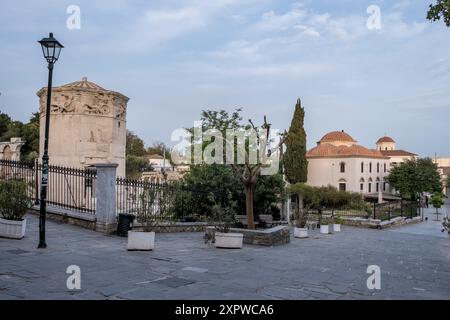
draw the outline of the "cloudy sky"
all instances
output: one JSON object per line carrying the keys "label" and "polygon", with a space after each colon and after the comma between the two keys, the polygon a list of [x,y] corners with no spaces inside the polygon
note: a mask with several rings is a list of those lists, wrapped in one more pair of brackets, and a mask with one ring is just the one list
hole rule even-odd
{"label": "cloudy sky", "polygon": [[[0,109],[18,120],[25,121],[38,109],[37,91],[47,83],[46,67],[37,41],[51,31],[66,46],[55,69],[55,86],[78,80],[84,76],[107,89],[118,91],[130,97],[127,127],[141,136],[149,146],[155,140],[170,143],[170,135],[175,128],[192,126],[202,109],[225,109],[244,108],[244,116],[259,121],[266,114],[274,127],[281,129],[289,127],[296,99],[300,96],[306,109],[306,128],[310,147],[328,131],[345,130],[363,145],[373,147],[378,137],[387,134],[397,140],[397,146],[424,156],[450,156],[450,30],[441,23],[430,23],[425,19],[427,7],[431,0],[370,1],[362,0],[313,0],[299,2],[280,0],[91,0],[87,1],[35,0],[2,1],[0,13],[0,66]],[[381,8],[381,30],[367,29],[367,9],[372,4]],[[77,5],[81,10],[81,29],[67,29],[67,7]]]}

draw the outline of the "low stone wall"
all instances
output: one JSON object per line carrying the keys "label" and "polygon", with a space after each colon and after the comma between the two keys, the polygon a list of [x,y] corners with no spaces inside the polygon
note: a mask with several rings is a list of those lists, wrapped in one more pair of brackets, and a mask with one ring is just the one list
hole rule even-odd
{"label": "low stone wall", "polygon": [[[290,232],[288,226],[277,226],[272,228],[263,230],[252,230],[233,228],[229,229],[231,233],[242,233],[244,236],[243,240],[244,244],[248,244],[266,246],[276,246],[290,243]],[[206,233],[210,235],[214,234],[217,230],[213,227],[206,227]]]}
{"label": "low stone wall", "polygon": [[421,217],[419,216],[414,218],[398,217],[394,218],[390,220],[383,221],[378,219],[367,219],[355,217],[356,218],[341,217],[344,225],[373,228],[376,229],[383,229],[412,223],[416,223],[421,222]]}
{"label": "low stone wall", "polygon": [[[175,223],[171,223],[163,224],[156,226],[151,227],[151,231],[158,233],[165,233],[188,232],[203,232],[210,225],[205,222],[179,222]],[[133,230],[138,231],[142,231],[142,226],[138,223],[134,223]]]}
{"label": "low stone wall", "polygon": [[[73,225],[85,228],[85,229],[96,230],[96,218],[95,214],[76,212],[60,208],[48,206],[47,209],[46,218],[50,220],[56,221]],[[39,206],[33,206],[29,213],[39,215],[40,210]]]}

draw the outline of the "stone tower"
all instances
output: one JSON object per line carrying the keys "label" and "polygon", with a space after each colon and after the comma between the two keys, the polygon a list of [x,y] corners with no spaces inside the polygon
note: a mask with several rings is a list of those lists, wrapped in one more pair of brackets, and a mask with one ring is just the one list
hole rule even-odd
{"label": "stone tower", "polygon": [[[117,175],[125,177],[126,117],[127,103],[129,98],[117,92],[106,90],[84,78],[80,81],[53,88],[52,93],[49,139],[49,152],[50,164],[80,168],[100,163],[118,163]],[[40,90],[37,94],[40,100],[40,149],[40,158],[42,158],[43,152],[46,105],[47,95],[47,87]]]}

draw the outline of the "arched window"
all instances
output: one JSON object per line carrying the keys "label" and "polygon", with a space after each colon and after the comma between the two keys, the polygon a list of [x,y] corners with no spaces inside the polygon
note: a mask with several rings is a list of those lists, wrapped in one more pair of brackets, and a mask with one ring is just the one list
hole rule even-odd
{"label": "arched window", "polygon": [[361,178],[360,181],[360,192],[364,192],[364,182],[365,182],[364,178]]}
{"label": "arched window", "polygon": [[340,171],[341,173],[345,173],[345,166],[346,166],[344,162],[341,162],[340,165]]}
{"label": "arched window", "polygon": [[386,174],[387,170],[387,166],[385,162],[384,164],[384,171]]}
{"label": "arched window", "polygon": [[369,165],[369,173],[372,173],[372,162],[370,162]]}
{"label": "arched window", "polygon": [[364,162],[361,162],[361,173],[364,173]]}
{"label": "arched window", "polygon": [[380,163],[377,163],[377,173],[381,172],[380,171]]}

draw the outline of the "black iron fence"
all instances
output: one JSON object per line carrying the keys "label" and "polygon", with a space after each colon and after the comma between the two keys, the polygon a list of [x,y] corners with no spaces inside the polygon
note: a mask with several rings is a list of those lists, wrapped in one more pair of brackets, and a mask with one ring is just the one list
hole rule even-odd
{"label": "black iron fence", "polygon": [[[81,169],[50,165],[49,168],[49,173],[47,197],[47,205],[81,212],[95,213],[96,209],[95,189],[96,175],[97,177],[95,168],[89,168]],[[37,161],[31,162],[4,160],[0,160],[0,180],[9,180],[13,179],[26,182],[27,186],[28,194],[33,200],[35,204],[39,204],[40,194],[40,185],[42,170],[42,166]]]}
{"label": "black iron fence", "polygon": [[392,218],[401,217],[412,218],[420,215],[420,208],[417,202],[402,200],[394,201],[382,203],[366,203],[360,207],[350,208],[325,208],[309,210],[308,213],[312,219],[318,220],[322,217],[335,217],[352,218],[375,219],[384,221],[394,219]]}
{"label": "black iron fence", "polygon": [[373,204],[373,214],[372,218],[382,220],[382,221],[386,220],[390,220],[397,217],[401,217],[412,218],[417,217],[420,213],[420,207],[418,203],[414,201],[398,200],[400,201],[394,201],[383,203]]}
{"label": "black iron fence", "polygon": [[211,213],[211,207],[215,204],[226,205],[227,198],[220,191],[212,190],[188,188],[177,182],[170,182],[158,183],[140,180],[134,180],[122,178],[117,178],[116,183],[116,198],[117,214],[131,214],[137,217],[140,213],[151,214],[155,220],[161,221],[168,220],[173,221],[188,222],[205,221]]}

